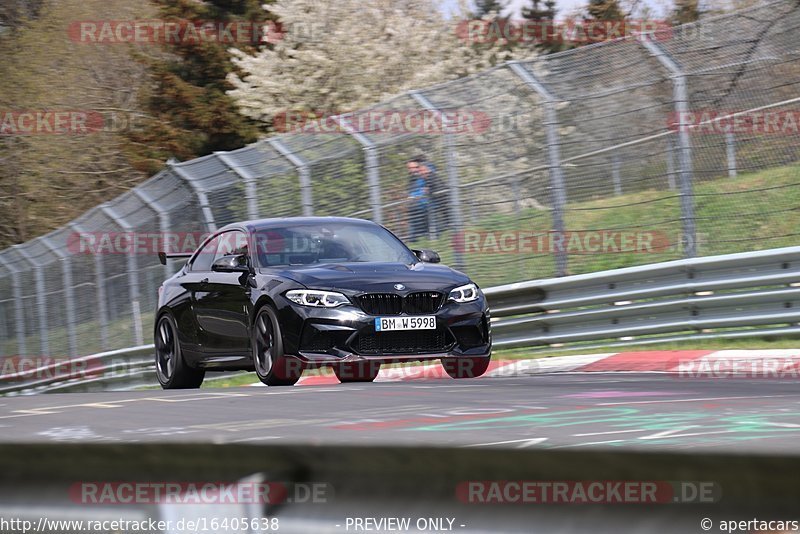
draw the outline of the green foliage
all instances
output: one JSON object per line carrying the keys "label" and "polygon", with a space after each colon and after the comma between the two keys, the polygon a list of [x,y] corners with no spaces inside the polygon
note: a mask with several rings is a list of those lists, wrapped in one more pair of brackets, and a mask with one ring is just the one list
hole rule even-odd
{"label": "green foliage", "polygon": [[45,2],[44,0],[5,0],[0,6],[0,36],[5,29],[15,29],[23,25],[29,21],[36,19]]}
{"label": "green foliage", "polygon": [[697,21],[704,14],[700,7],[699,0],[675,0],[674,7],[672,13],[672,23],[678,25]]}
{"label": "green foliage", "polygon": [[[227,51],[231,43],[200,40],[196,42],[173,43],[165,45],[165,53],[158,57],[140,56],[140,60],[147,64],[152,74],[153,83],[144,96],[150,116],[145,125],[129,135],[132,142],[130,154],[134,166],[144,172],[154,174],[160,170],[167,159],[187,160],[214,152],[235,149],[255,140],[258,134],[257,126],[238,113],[231,99],[225,92],[231,88],[224,78],[234,69]],[[266,14],[259,0],[215,0],[207,2],[157,0],[162,18],[172,21],[264,22]]]}
{"label": "green foliage", "polygon": [[[77,21],[153,19],[154,11],[148,2],[131,2],[127,0],[60,0],[45,2],[21,2],[36,10],[15,10],[14,29],[5,31],[0,43],[0,109],[31,112],[72,110],[82,113],[101,114],[105,122],[102,127],[88,132],[67,131],[61,134],[46,134],[39,132],[29,135],[12,132],[0,137],[0,236],[0,247],[22,242],[65,223],[98,204],[120,195],[145,177],[130,166],[125,154],[125,140],[119,126],[110,120],[112,116],[122,117],[128,124],[140,117],[142,112],[134,96],[148,80],[143,66],[131,62],[132,47],[125,45],[99,45],[73,40],[68,33],[68,26]],[[4,3],[2,16],[6,17],[16,2]]]}
{"label": "green foliage", "polygon": [[624,20],[626,16],[618,0],[589,0],[587,7],[588,19],[592,20],[609,21],[613,21]]}
{"label": "green foliage", "polygon": [[500,15],[502,11],[505,7],[505,3],[498,0],[478,0],[474,3],[476,4],[476,9],[475,14],[476,18],[480,18],[486,15],[493,13]]}
{"label": "green foliage", "polygon": [[[547,23],[554,24],[555,19],[557,12],[555,0],[530,0],[530,4],[522,9],[522,17],[527,21],[538,23]],[[547,39],[546,36],[538,46],[541,51],[547,53],[552,53],[561,51],[569,48],[568,44],[560,42],[556,39]]]}

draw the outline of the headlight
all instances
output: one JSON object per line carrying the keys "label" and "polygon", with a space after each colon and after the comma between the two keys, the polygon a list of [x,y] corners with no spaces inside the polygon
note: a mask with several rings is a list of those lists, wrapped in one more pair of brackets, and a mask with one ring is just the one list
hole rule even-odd
{"label": "headlight", "polygon": [[334,308],[349,303],[349,299],[344,295],[338,292],[334,292],[315,290],[292,290],[287,292],[285,296],[294,303],[305,306],[317,307]]}
{"label": "headlight", "polygon": [[473,301],[479,299],[479,292],[477,287],[473,282],[456,288],[451,291],[448,298],[453,301],[460,303],[464,303]]}

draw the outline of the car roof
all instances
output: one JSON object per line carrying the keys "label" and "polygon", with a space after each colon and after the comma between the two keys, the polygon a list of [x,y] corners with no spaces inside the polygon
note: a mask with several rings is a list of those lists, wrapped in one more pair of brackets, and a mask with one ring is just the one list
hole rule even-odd
{"label": "car roof", "polygon": [[250,232],[266,229],[286,226],[294,224],[309,225],[317,224],[321,225],[335,223],[341,223],[367,225],[375,225],[376,223],[364,219],[341,217],[280,217],[242,221],[228,224],[219,230],[220,232],[231,229],[245,228]]}

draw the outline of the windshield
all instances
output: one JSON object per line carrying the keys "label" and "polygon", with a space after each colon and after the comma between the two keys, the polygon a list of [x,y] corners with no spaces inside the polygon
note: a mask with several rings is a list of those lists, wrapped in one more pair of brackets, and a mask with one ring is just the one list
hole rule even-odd
{"label": "windshield", "polygon": [[322,225],[318,224],[296,224],[260,230],[256,234],[259,266],[266,267],[351,262],[395,262],[409,264],[419,261],[415,255],[395,236],[380,226],[363,224],[334,223]]}

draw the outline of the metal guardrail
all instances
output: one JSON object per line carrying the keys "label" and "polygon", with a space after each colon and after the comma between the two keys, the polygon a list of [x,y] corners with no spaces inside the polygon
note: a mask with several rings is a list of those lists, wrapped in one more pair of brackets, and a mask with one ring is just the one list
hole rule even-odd
{"label": "metal guardrail", "polygon": [[[492,307],[494,345],[498,348],[530,347],[532,351],[621,346],[714,338],[800,335],[800,246],[752,252],[675,261],[559,278],[529,281],[488,288],[484,291]],[[90,388],[94,386],[128,388],[140,384],[155,384],[152,368],[152,344],[70,359],[70,371],[80,370],[75,376],[58,372],[60,363],[0,377],[0,394],[19,392],[60,391]]]}
{"label": "metal guardrail", "polygon": [[22,392],[33,393],[47,391],[55,391],[86,388],[94,384],[106,385],[118,382],[131,384],[153,369],[153,353],[154,345],[150,344],[110,351],[67,360],[54,361],[46,365],[24,370],[20,364],[16,372],[0,375],[0,394],[10,394]]}
{"label": "metal guardrail", "polygon": [[492,315],[502,319],[493,323],[495,345],[502,348],[525,347],[563,348],[564,344],[596,342],[596,346],[657,343],[690,339],[800,334],[800,246],[675,261],[552,279],[516,283],[486,289],[485,293],[492,304]]}

